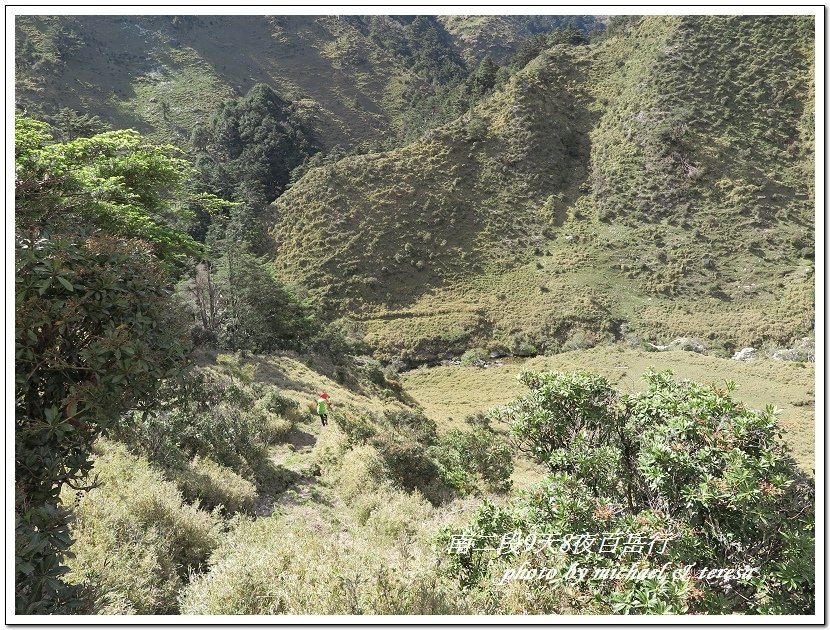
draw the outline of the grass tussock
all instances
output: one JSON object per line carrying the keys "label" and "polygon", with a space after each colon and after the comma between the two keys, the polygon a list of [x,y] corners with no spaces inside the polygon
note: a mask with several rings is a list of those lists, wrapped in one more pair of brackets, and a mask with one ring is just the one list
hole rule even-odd
{"label": "grass tussock", "polygon": [[[83,587],[94,612],[104,614],[168,614],[177,612],[177,595],[193,574],[206,569],[208,558],[220,541],[221,525],[217,515],[185,503],[176,486],[167,480],[144,459],[130,455],[122,444],[101,440],[98,445],[98,452],[90,481],[97,479],[98,486],[81,497],[74,505],[75,520],[71,529],[75,542],[72,548],[74,556],[67,559],[68,580]],[[70,489],[65,489],[62,498],[65,504],[73,505],[75,498]]]}
{"label": "grass tussock", "polygon": [[451,614],[460,612],[458,588],[441,578],[429,550],[410,543],[391,548],[331,527],[315,529],[301,522],[288,523],[276,516],[255,521],[240,521],[212,557],[210,573],[195,579],[181,597],[181,611],[186,614]]}
{"label": "grass tussock", "polygon": [[175,481],[185,498],[192,503],[197,501],[209,509],[222,507],[226,513],[244,512],[249,513],[253,511],[257,495],[256,485],[230,468],[196,455],[184,470],[175,475]]}

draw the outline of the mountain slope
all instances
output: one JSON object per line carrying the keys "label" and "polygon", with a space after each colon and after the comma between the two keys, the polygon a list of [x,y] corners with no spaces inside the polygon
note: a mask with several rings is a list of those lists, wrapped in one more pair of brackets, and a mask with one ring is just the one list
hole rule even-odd
{"label": "mountain slope", "polygon": [[603,30],[603,18],[596,16],[572,16],[556,15],[534,16],[506,15],[471,16],[448,15],[437,17],[468,64],[475,65],[488,54],[497,63],[502,64],[518,49],[522,41],[535,34],[572,26],[586,32]]}
{"label": "mountain slope", "polygon": [[[296,105],[322,146],[350,148],[360,144],[390,146],[398,135],[411,135],[410,125],[422,123],[413,119],[413,103],[451,78],[460,79],[467,71],[463,58],[473,67],[483,55],[480,39],[494,37],[503,56],[513,53],[527,34],[552,29],[568,16],[550,18],[529,16],[453,17],[449,33],[439,19],[375,16],[204,16],[17,16],[15,23],[16,45],[16,97],[18,105],[39,116],[52,115],[63,107],[100,116],[117,128],[132,127],[157,139],[185,145],[195,125],[206,122],[226,97],[244,95],[256,83],[266,83]],[[573,17],[577,24],[594,25],[591,16]],[[471,40],[464,34],[476,32]]]}
{"label": "mountain slope", "polygon": [[63,17],[19,17],[16,21],[18,102],[47,112],[65,106],[98,114],[118,127],[130,127],[184,143],[196,123],[205,122],[226,97],[246,93],[255,83],[267,83],[300,105],[312,127],[328,146],[378,139],[394,128],[393,118],[400,113],[398,93],[413,76],[387,53],[344,21],[334,17],[200,16],[95,16]]}
{"label": "mountain slope", "polygon": [[541,351],[633,332],[650,338],[697,337],[722,348],[783,342],[812,330],[813,279],[811,19],[794,17],[648,17],[593,46],[556,46],[540,55],[503,89],[466,116],[399,150],[354,157],[311,171],[275,203],[277,268],[283,277],[340,302],[340,310],[360,314],[366,332],[380,354],[423,360],[487,343],[516,348],[526,345]]}

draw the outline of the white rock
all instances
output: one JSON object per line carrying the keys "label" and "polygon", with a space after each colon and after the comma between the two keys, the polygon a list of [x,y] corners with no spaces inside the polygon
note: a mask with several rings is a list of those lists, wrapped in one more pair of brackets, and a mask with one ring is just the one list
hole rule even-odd
{"label": "white rock", "polygon": [[744,361],[750,361],[757,358],[757,351],[755,348],[747,347],[735,353],[733,357],[731,357],[735,360]]}

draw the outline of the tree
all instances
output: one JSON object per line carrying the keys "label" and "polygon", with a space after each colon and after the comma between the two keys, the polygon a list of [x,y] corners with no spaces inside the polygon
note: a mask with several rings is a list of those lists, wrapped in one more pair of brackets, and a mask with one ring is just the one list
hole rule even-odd
{"label": "tree", "polygon": [[199,318],[204,329],[214,337],[217,333],[220,316],[220,310],[221,292],[212,277],[210,264],[203,262],[197,265],[193,283],[190,289],[195,301]]}
{"label": "tree", "polygon": [[197,244],[175,226],[188,199],[183,184],[189,169],[171,148],[146,146],[135,131],[109,132],[64,143],[53,142],[44,123],[21,117],[16,120],[15,242],[16,248],[15,303],[15,523],[16,611],[29,614],[71,610],[78,603],[71,589],[61,581],[61,560],[70,545],[66,514],[58,499],[62,486],[73,486],[89,472],[91,443],[127,410],[151,410],[160,384],[181,372],[188,349],[188,336],[168,278],[172,264],[199,250]]}
{"label": "tree", "polygon": [[471,92],[475,97],[479,97],[491,91],[495,87],[499,66],[493,62],[488,54],[481,61],[477,69],[471,76],[469,81]]}
{"label": "tree", "polygon": [[293,106],[266,84],[256,84],[245,96],[225,101],[214,116],[209,126],[195,129],[191,137],[192,146],[197,152],[196,162],[204,184],[215,194],[240,203],[234,210],[232,219],[239,229],[234,238],[241,239],[257,255],[267,254],[271,245],[266,233],[272,219],[266,208],[289,184],[292,171],[320,150],[297,116]]}
{"label": "tree", "polygon": [[412,50],[415,60],[414,69],[439,84],[452,84],[462,80],[467,72],[465,64],[451,44],[447,35],[440,23],[434,17],[416,16],[406,28],[410,51]]}
{"label": "tree", "polygon": [[222,346],[231,349],[244,349],[254,352],[266,352],[281,348],[299,348],[310,337],[316,326],[311,310],[297,299],[289,289],[277,281],[267,266],[244,248],[231,244],[227,246],[220,284],[222,297],[222,318],[219,324],[219,341]]}
{"label": "tree", "polygon": [[572,26],[567,27],[554,30],[548,36],[546,45],[550,46],[562,44],[575,46],[576,45],[585,45],[589,43],[588,39],[582,31]]}
{"label": "tree", "polygon": [[109,130],[110,126],[106,123],[97,115],[83,114],[69,108],[61,108],[56,114],[48,118],[56,132],[57,139],[64,142],[73,140],[80,137],[88,137]]}
{"label": "tree", "polygon": [[[86,233],[99,229],[112,236],[143,239],[160,258],[180,260],[199,251],[199,245],[181,230],[187,221],[186,204],[200,196],[187,194],[185,183],[192,170],[174,147],[146,145],[135,130],[112,131],[63,143],[54,142],[46,124],[29,118],[17,117],[15,128],[15,229],[32,237],[54,233]],[[201,195],[207,203],[210,195]]]}
{"label": "tree", "polygon": [[[272,202],[290,180],[290,171],[319,150],[297,117],[292,105],[266,84],[257,84],[243,97],[227,100],[212,119],[209,129],[194,131],[194,145],[204,146],[215,162],[223,167],[229,176],[215,192],[221,196],[238,199],[242,196],[232,188],[237,186],[242,192],[249,191],[255,192],[264,204]],[[223,189],[230,184],[231,189]]]}
{"label": "tree", "polygon": [[516,70],[520,70],[532,60],[540,54],[547,46],[547,35],[543,33],[539,33],[529,37],[521,43],[517,51],[510,59],[509,65]]}

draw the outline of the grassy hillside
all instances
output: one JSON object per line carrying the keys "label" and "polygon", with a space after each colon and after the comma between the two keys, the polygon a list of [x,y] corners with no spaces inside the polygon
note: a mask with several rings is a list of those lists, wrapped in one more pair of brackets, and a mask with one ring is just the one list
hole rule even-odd
{"label": "grassy hillside", "polygon": [[811,18],[775,17],[706,18],[650,16],[592,46],[556,46],[544,52],[498,92],[461,118],[398,150],[350,158],[310,172],[275,204],[277,268],[281,276],[337,301],[340,308],[359,315],[369,340],[382,356],[421,360],[487,344],[545,351],[627,333],[657,340],[694,336],[728,351],[740,345],[784,344],[811,331],[813,325],[812,42]]}
{"label": "grassy hillside", "polygon": [[[20,16],[16,17],[16,103],[32,115],[51,116],[63,107],[99,116],[116,128],[133,127],[156,139],[185,145],[195,125],[206,122],[225,98],[244,94],[256,83],[265,83],[298,106],[307,125],[316,132],[318,142],[327,149],[338,145],[344,148],[392,145],[397,137],[411,135],[440,114],[441,93],[433,104],[413,109],[413,104],[436,91],[436,85],[465,76],[465,60],[473,68],[487,51],[481,45],[486,40],[498,49],[497,58],[513,54],[527,35],[556,28],[566,17],[501,16],[485,18],[457,16],[412,26],[411,18],[378,16]],[[447,57],[456,57],[455,77],[441,75],[441,66]],[[569,22],[588,29],[597,21],[589,16],[571,17]]]}
{"label": "grassy hillside", "polygon": [[[94,451],[93,486],[82,492],[64,488],[61,501],[74,513],[72,557],[67,560],[69,582],[80,586],[87,614],[423,614],[471,612],[473,602],[466,602],[442,568],[446,561],[435,536],[445,525],[457,525],[476,508],[479,498],[457,494],[442,482],[432,458],[447,448],[436,438],[434,424],[415,410],[397,382],[371,376],[355,366],[334,366],[321,358],[287,354],[238,357],[205,353],[198,357],[201,383],[209,383],[209,395],[216,397],[207,413],[180,410],[151,417],[149,423],[126,417],[110,439],[97,441]],[[324,428],[312,408],[321,389],[331,395],[330,423]]]}
{"label": "grassy hillside", "polygon": [[290,100],[297,101],[310,127],[315,130],[324,146],[351,146],[363,141],[380,141],[385,134],[393,134],[404,104],[401,95],[407,84],[418,79],[389,53],[348,22],[335,17],[199,16],[146,16],[20,17],[16,20],[18,104],[48,114],[63,106],[97,114],[117,127],[134,127],[156,138],[185,142],[197,122],[205,122],[226,97],[244,94],[256,83],[268,83]]}
{"label": "grassy hillside", "polygon": [[524,40],[535,34],[572,26],[585,32],[598,31],[603,28],[603,18],[596,16],[529,16],[509,15],[467,16],[452,15],[437,17],[468,64],[474,65],[487,55],[499,64],[503,64],[519,47]]}

